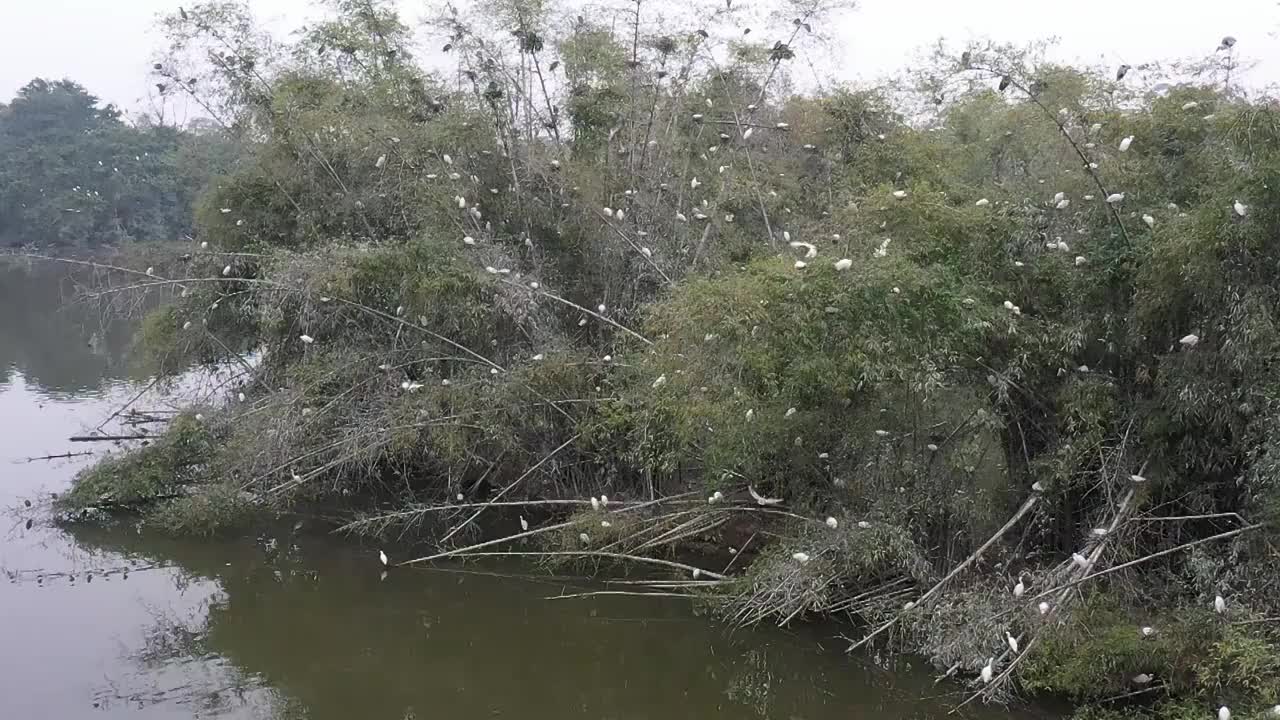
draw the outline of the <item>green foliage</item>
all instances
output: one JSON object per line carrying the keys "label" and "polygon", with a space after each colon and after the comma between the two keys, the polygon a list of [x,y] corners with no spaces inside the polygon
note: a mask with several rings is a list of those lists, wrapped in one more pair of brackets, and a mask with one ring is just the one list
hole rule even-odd
{"label": "green foliage", "polygon": [[22,88],[11,103],[0,108],[0,242],[17,245],[93,247],[131,241],[169,241],[191,231],[191,201],[224,156],[223,142],[209,133],[186,133],[162,124],[128,126],[114,107],[99,108],[97,99],[73,82],[36,79]]}

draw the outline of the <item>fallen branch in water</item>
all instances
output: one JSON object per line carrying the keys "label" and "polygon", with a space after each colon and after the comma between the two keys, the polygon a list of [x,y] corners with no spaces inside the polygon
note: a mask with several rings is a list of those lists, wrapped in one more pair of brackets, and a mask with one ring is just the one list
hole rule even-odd
{"label": "fallen branch in water", "polygon": [[[1039,500],[1041,494],[1033,493],[1004,525],[982,545],[948,573],[945,577],[914,601],[914,605],[919,605],[937,593],[958,574],[974,562],[1027,514]],[[860,640],[850,645],[845,652],[851,652],[864,645],[898,623],[906,611],[904,610],[879,626]]]}

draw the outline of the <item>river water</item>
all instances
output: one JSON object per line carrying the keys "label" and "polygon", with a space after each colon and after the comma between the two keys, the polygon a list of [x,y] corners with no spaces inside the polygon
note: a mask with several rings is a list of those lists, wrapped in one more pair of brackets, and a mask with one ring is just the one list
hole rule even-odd
{"label": "river water", "polygon": [[[460,565],[382,573],[374,549],[328,534],[317,522],[292,523],[243,539],[172,539],[125,526],[60,528],[49,522],[49,502],[94,455],[35,461],[39,456],[114,450],[110,443],[71,444],[67,438],[96,430],[130,435],[138,429],[105,420],[149,382],[133,370],[127,354],[132,328],[66,301],[75,286],[65,268],[0,266],[0,569],[0,718],[68,720],[79,718],[386,719],[429,718],[601,718],[942,719],[964,692],[903,660],[887,670],[866,657],[845,657],[830,628],[731,630],[695,613],[686,600],[625,597],[549,600],[549,596],[591,587],[581,579],[554,577],[532,566]],[[1037,713],[969,706],[960,717],[1031,718]],[[138,405],[164,411],[168,399],[152,391]]]}

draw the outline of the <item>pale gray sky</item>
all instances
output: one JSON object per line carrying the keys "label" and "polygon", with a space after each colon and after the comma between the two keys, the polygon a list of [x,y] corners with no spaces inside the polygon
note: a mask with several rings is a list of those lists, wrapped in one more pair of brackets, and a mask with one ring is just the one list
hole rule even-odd
{"label": "pale gray sky", "polygon": [[[1020,43],[1053,36],[1060,39],[1058,58],[1137,65],[1148,60],[1209,54],[1224,35],[1237,36],[1240,55],[1259,62],[1245,81],[1254,87],[1280,82],[1280,7],[1275,0],[1070,0],[1050,3],[1036,0],[861,0],[859,9],[846,17],[835,33],[844,46],[839,56],[818,59],[819,71],[850,79],[873,79],[908,64],[917,50],[944,35],[955,46],[978,37]],[[172,11],[184,0],[0,0],[0,99],[7,100],[21,86],[35,76],[74,79],[105,100],[127,108],[142,107],[150,81],[147,74],[152,53],[160,44],[153,24],[158,13]],[[290,29],[314,12],[312,0],[250,0],[251,6],[275,28]],[[407,20],[412,22],[422,15],[423,0],[399,0]],[[766,0],[736,0],[738,5],[770,5]],[[697,5],[718,6],[722,0],[693,0]]]}

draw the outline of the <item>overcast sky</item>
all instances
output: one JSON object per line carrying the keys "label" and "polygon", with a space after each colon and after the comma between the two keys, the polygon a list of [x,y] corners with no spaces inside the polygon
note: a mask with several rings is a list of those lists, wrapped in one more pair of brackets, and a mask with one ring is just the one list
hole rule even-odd
{"label": "overcast sky", "polygon": [[[1225,34],[1237,37],[1240,55],[1258,62],[1245,81],[1256,87],[1280,82],[1280,6],[1276,0],[1071,0],[1051,3],[1034,0],[860,0],[859,9],[848,15],[834,33],[843,44],[842,55],[819,63],[820,69],[846,79],[872,80],[907,64],[916,50],[944,36],[954,45],[981,38],[1019,43],[1057,36],[1059,59],[1138,64],[1150,60],[1209,54]],[[127,109],[145,107],[150,58],[160,42],[154,28],[157,13],[173,11],[184,0],[0,0],[0,100],[6,100],[33,77],[74,79],[105,100]],[[315,13],[313,0],[249,0],[253,9],[273,27],[288,30]],[[414,24],[423,13],[422,0],[399,0],[406,20]],[[770,5],[764,0],[734,0],[740,5]],[[698,4],[719,6],[721,0],[692,0]]]}

